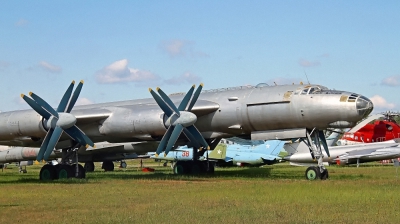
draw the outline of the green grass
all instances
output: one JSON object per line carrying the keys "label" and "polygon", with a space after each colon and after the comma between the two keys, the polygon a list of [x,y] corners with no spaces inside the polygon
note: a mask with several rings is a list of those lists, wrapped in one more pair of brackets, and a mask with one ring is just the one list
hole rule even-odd
{"label": "green grass", "polygon": [[400,213],[398,206],[400,180],[396,176],[396,168],[389,165],[379,165],[372,163],[358,167],[329,167],[330,180],[324,181],[306,181],[304,175],[306,167],[292,167],[286,164],[279,164],[262,168],[217,168],[215,175],[187,176],[175,176],[169,167],[158,167],[158,163],[148,160],[143,164],[156,168],[156,173],[143,173],[137,169],[138,160],[128,161],[128,169],[118,169],[114,172],[103,172],[97,168],[95,172],[87,174],[87,179],[81,180],[73,179],[42,182],[38,180],[39,165],[28,167],[28,174],[19,174],[17,166],[0,173],[0,223],[7,223],[156,223],[319,223],[396,223]]}

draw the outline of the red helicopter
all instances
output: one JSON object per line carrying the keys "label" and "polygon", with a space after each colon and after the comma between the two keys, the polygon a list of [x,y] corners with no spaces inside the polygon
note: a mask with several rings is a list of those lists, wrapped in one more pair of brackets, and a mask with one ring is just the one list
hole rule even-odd
{"label": "red helicopter", "polygon": [[386,113],[373,115],[367,118],[361,122],[353,128],[347,132],[345,132],[340,140],[338,140],[338,145],[346,145],[364,143],[379,142],[391,140],[396,138],[400,138],[400,125],[395,121],[394,116],[400,116],[400,113],[384,112]]}

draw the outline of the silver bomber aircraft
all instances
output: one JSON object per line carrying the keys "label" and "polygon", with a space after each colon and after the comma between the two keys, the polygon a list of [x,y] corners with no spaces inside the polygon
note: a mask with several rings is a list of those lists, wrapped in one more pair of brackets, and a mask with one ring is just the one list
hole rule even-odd
{"label": "silver bomber aircraft", "polygon": [[[67,152],[81,150],[90,146],[95,147],[93,143],[106,141],[111,143],[145,141],[159,141],[157,155],[162,156],[180,145],[187,145],[194,148],[200,158],[206,150],[215,148],[221,138],[236,136],[257,140],[302,138],[308,144],[312,157],[319,161],[317,166],[307,170],[307,176],[315,180],[315,176],[325,179],[329,174],[323,164],[321,147],[314,147],[314,145],[322,145],[329,157],[329,152],[322,130],[328,128],[348,128],[353,126],[360,120],[369,115],[373,108],[372,102],[366,97],[351,92],[332,90],[320,85],[280,85],[270,86],[266,84],[202,91],[202,83],[196,90],[194,85],[185,93],[166,94],[158,87],[156,91],[149,89],[152,98],[78,106],[74,107],[83,85],[82,80],[72,94],[74,83],[73,81],[62,98],[57,108],[53,108],[41,98],[32,92],[27,96],[22,93],[21,97],[35,110],[25,110],[0,113],[0,144],[12,146],[40,147],[37,160],[48,160],[54,148]],[[49,164],[42,167],[40,179],[53,179],[57,170]],[[197,160],[186,168],[199,170],[199,165],[206,173],[209,166]],[[321,144],[309,144],[313,141]]]}

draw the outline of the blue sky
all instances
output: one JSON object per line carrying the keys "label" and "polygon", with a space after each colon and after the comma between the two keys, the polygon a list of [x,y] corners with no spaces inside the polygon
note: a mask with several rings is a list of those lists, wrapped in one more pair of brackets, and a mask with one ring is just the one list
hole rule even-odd
{"label": "blue sky", "polygon": [[372,99],[375,105],[375,112],[390,110],[400,112],[400,12],[400,1],[0,1],[0,110],[5,111],[30,108],[20,97],[21,93],[34,92],[56,107],[71,80],[84,80],[85,84],[79,100],[79,104],[96,103],[151,97],[147,89],[159,86],[167,93],[187,91],[192,84],[204,83],[204,89],[210,89],[262,83],[288,84],[301,81],[306,82],[305,73],[311,83],[320,84],[331,88],[359,93]]}

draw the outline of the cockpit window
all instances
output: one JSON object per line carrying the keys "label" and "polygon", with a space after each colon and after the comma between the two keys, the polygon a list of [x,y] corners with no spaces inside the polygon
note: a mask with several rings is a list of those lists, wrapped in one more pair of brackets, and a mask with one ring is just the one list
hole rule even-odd
{"label": "cockpit window", "polygon": [[301,89],[297,89],[294,93],[294,95],[300,95],[315,94],[322,93],[323,90],[329,90],[325,87],[321,86],[322,87],[318,86],[306,86],[305,88]]}
{"label": "cockpit window", "polygon": [[308,92],[309,88],[306,88],[302,90],[300,94],[302,95],[306,95]]}

